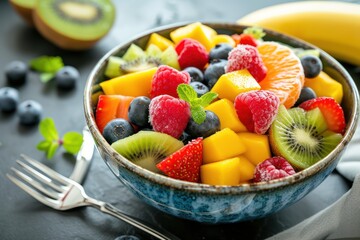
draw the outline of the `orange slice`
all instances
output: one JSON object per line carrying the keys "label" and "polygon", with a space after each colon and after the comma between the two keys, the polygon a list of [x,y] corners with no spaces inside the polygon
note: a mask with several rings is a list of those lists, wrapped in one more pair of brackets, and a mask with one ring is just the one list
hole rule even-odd
{"label": "orange slice", "polygon": [[304,83],[305,78],[303,69],[300,60],[290,48],[275,42],[268,42],[270,41],[259,44],[257,48],[268,71],[266,76],[260,83],[261,89],[273,91],[280,99],[280,103],[285,105],[286,108],[289,108],[293,106],[297,100],[299,96]]}

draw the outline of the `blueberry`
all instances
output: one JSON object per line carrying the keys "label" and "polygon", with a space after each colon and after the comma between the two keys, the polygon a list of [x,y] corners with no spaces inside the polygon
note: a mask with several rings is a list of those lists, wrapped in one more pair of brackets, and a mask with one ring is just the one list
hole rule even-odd
{"label": "blueberry", "polygon": [[33,100],[26,100],[19,105],[18,109],[18,113],[20,121],[20,124],[25,125],[34,125],[38,124],[41,118],[42,112],[42,106],[37,102]]}
{"label": "blueberry", "polygon": [[200,97],[209,91],[209,88],[204,84],[200,82],[191,82],[190,85],[196,92],[198,97]]}
{"label": "blueberry", "polygon": [[191,78],[191,82],[202,82],[204,81],[204,77],[203,72],[199,69],[195,67],[188,67],[181,71],[188,72]]}
{"label": "blueberry", "polygon": [[204,82],[209,88],[210,89],[212,88],[220,77],[221,75],[225,74],[225,69],[227,62],[227,60],[220,59],[217,60],[213,60],[209,65],[205,71],[204,74]]}
{"label": "blueberry", "polygon": [[149,120],[149,108],[150,100],[149,98],[144,96],[139,96],[141,97],[137,97],[132,100],[129,106],[128,113],[128,117],[130,122],[140,127],[146,128],[150,127]]}
{"label": "blueberry", "polygon": [[121,236],[120,236],[114,239],[115,240],[139,240],[141,239],[133,235],[123,235]]}
{"label": "blueberry", "polygon": [[16,110],[19,101],[19,97],[18,90],[14,88],[10,87],[4,87],[0,89],[0,110],[4,112],[12,112]]}
{"label": "blueberry", "polygon": [[214,112],[210,111],[205,111],[206,113],[206,118],[204,122],[200,124],[196,123],[191,117],[190,119],[185,130],[192,138],[202,137],[205,138],[211,135],[220,130],[220,121],[218,117]]}
{"label": "blueberry", "polygon": [[103,131],[103,135],[107,142],[110,144],[120,139],[122,139],[134,134],[134,130],[132,126],[127,120],[120,118],[116,118],[107,123]]}
{"label": "blueberry", "polygon": [[314,78],[317,76],[318,76],[322,69],[323,68],[322,63],[319,57],[312,55],[307,55],[301,58],[301,63],[304,69],[304,73],[306,78]]}
{"label": "blueberry", "polygon": [[216,46],[210,50],[209,55],[210,62],[214,60],[215,59],[223,59],[227,60],[228,58],[228,56],[229,52],[234,48],[230,45],[225,43],[221,43],[221,44],[214,45]]}
{"label": "blueberry", "polygon": [[313,99],[317,97],[316,93],[311,88],[307,87],[303,87],[301,91],[300,95],[298,99],[294,105],[294,107],[296,107],[300,105],[302,103],[308,100]]}
{"label": "blueberry", "polygon": [[13,61],[7,65],[5,69],[5,73],[7,80],[8,84],[12,86],[19,86],[25,83],[26,82],[28,67],[24,62],[18,61]]}
{"label": "blueberry", "polygon": [[68,90],[73,89],[76,85],[77,80],[81,77],[80,76],[79,71],[75,68],[71,66],[65,66],[57,72],[55,76],[55,80],[56,84],[59,89]]}

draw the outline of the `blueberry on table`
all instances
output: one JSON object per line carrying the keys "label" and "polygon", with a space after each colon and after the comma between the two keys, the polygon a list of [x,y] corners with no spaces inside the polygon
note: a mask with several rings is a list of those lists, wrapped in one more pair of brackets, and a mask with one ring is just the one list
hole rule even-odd
{"label": "blueberry on table", "polygon": [[196,92],[198,97],[200,97],[206,93],[209,92],[209,88],[204,84],[200,82],[191,82],[190,85]]}
{"label": "blueberry on table", "polygon": [[216,59],[211,62],[207,68],[204,73],[204,82],[209,88],[210,89],[213,87],[220,77],[221,75],[225,74],[225,68],[227,64],[227,60],[220,59]]}
{"label": "blueberry on table", "polygon": [[229,52],[234,48],[229,44],[225,43],[221,43],[221,44],[214,45],[216,46],[210,50],[209,54],[209,58],[210,62],[211,62],[216,59],[222,59],[227,60],[228,58],[228,56]]}
{"label": "blueberry on table", "polygon": [[319,75],[322,69],[323,68],[322,63],[319,57],[312,55],[306,55],[300,59],[304,70],[305,77],[308,78],[314,78]]}
{"label": "blueberry on table", "polygon": [[26,82],[28,67],[24,62],[18,61],[13,61],[8,64],[5,69],[5,73],[7,81],[10,86],[19,86],[25,83]]}
{"label": "blueberry on table", "polygon": [[14,88],[10,87],[4,87],[0,89],[0,110],[3,112],[12,112],[16,110],[19,100],[19,96],[18,92],[19,91]]}
{"label": "blueberry on table", "polygon": [[133,235],[123,235],[121,236],[120,236],[114,239],[115,240],[139,240],[141,239]]}
{"label": "blueberry on table", "polygon": [[150,98],[143,96],[139,96],[141,97],[137,97],[132,100],[129,106],[128,113],[128,117],[130,122],[140,127],[144,128],[148,128],[150,127],[149,118],[149,110]]}
{"label": "blueberry on table", "polygon": [[192,138],[202,137],[205,138],[211,135],[220,130],[220,121],[218,117],[214,112],[206,110],[206,119],[200,124],[196,123],[191,117],[190,119],[185,130]]}
{"label": "blueberry on table", "polygon": [[39,123],[41,119],[42,111],[42,106],[37,102],[33,100],[27,100],[23,102],[18,106],[18,112],[20,123],[20,124],[25,125],[35,125]]}
{"label": "blueberry on table", "polygon": [[71,66],[65,66],[58,71],[55,76],[55,80],[56,84],[59,89],[68,90],[72,89],[76,86],[76,82],[80,77],[79,71],[75,68]]}
{"label": "blueberry on table", "polygon": [[116,118],[107,123],[103,131],[103,135],[106,140],[109,144],[111,144],[116,141],[127,137],[135,133],[134,129],[130,123],[126,120],[121,118]]}
{"label": "blueberry on table", "polygon": [[300,95],[298,99],[294,105],[296,107],[300,105],[302,103],[308,100],[316,98],[317,96],[313,89],[309,87],[303,87],[301,91]]}
{"label": "blueberry on table", "polygon": [[195,67],[188,67],[181,71],[186,72],[188,72],[190,76],[191,80],[191,82],[202,82],[204,81],[204,77],[203,72],[199,69]]}

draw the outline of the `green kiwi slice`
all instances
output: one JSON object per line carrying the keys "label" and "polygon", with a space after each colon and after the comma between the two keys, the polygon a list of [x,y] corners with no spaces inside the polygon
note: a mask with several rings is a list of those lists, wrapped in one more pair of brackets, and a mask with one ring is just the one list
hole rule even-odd
{"label": "green kiwi slice", "polygon": [[318,107],[308,112],[300,108],[293,108],[288,110],[282,105],[280,105],[278,114],[275,119],[270,128],[269,136],[271,147],[274,153],[283,157],[289,161],[296,169],[304,169],[319,161],[330,153],[342,139],[342,135],[331,131],[327,129],[326,121]]}
{"label": "green kiwi slice", "polygon": [[162,133],[150,131],[139,131],[139,132],[126,138],[118,140],[111,145],[116,151],[124,157],[138,165],[142,167],[151,171],[159,173],[160,171],[157,169],[156,164],[182,147],[183,147],[183,143],[177,139],[172,137],[169,135]]}

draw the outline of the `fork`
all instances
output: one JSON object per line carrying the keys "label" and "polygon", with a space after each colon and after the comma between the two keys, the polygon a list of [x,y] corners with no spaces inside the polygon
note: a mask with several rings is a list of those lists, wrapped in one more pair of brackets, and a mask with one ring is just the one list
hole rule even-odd
{"label": "fork", "polygon": [[23,161],[19,160],[16,161],[22,170],[21,171],[12,167],[12,174],[6,174],[7,177],[14,183],[33,197],[42,203],[54,209],[62,211],[84,206],[90,206],[122,220],[127,223],[161,240],[173,240],[178,238],[162,229],[150,225],[141,220],[137,219],[122,212],[111,204],[89,197],[82,186],[76,182],[60,174],[41,163],[27,156],[22,154]]}

